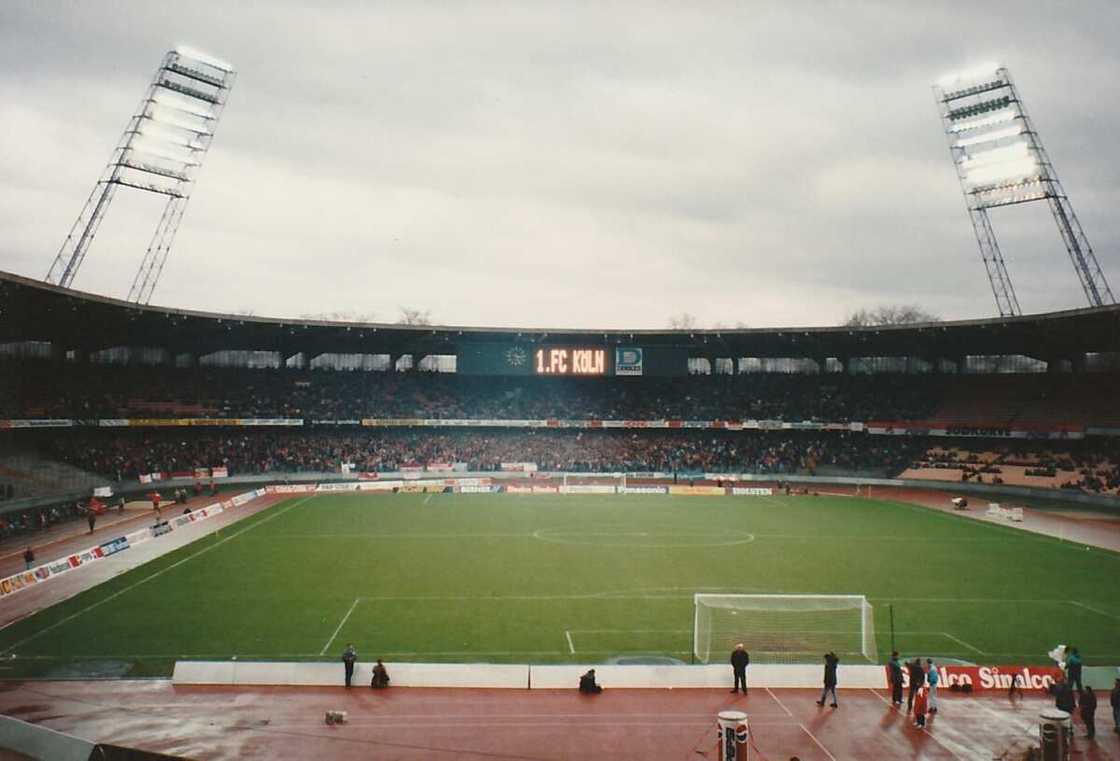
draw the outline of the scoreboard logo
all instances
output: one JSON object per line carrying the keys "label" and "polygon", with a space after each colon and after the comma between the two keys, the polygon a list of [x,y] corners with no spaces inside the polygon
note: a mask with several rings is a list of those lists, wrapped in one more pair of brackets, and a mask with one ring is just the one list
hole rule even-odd
{"label": "scoreboard logo", "polygon": [[643,376],[643,350],[640,348],[630,348],[616,347],[615,370],[615,376]]}

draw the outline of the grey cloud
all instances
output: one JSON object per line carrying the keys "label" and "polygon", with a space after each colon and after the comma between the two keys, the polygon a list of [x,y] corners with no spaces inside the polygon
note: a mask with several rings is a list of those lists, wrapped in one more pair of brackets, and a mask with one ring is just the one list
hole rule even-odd
{"label": "grey cloud", "polygon": [[[1120,69],[1111,30],[1120,24],[1114,3],[719,3],[687,5],[478,3],[460,7],[409,3],[8,3],[0,9],[0,199],[0,268],[42,277],[163,51],[182,40],[237,63],[240,76],[155,299],[171,305],[280,314],[358,310],[393,316],[401,297],[448,323],[659,327],[672,312],[691,311],[704,323],[744,321],[754,325],[835,323],[857,306],[913,301],[948,318],[991,315],[994,308],[928,86],[943,71],[994,55],[1010,67],[1115,290],[1120,284],[1120,224],[1113,219],[1120,183],[1114,133],[1120,111],[1110,94]],[[996,223],[1025,310],[1082,306],[1083,297],[1044,207],[1039,220],[1001,214]],[[122,296],[156,221],[120,195],[75,285]]]}

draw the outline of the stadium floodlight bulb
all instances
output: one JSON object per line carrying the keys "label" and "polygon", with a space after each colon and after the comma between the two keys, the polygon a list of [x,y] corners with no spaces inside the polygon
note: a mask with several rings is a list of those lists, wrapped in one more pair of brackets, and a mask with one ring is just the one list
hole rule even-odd
{"label": "stadium floodlight bulb", "polygon": [[129,147],[130,150],[142,153],[152,157],[172,162],[185,166],[197,166],[199,162],[189,157],[176,152],[175,146],[162,142],[153,141],[138,134],[133,140]]}
{"label": "stadium floodlight bulb", "polygon": [[181,112],[151,104],[142,117],[160,124],[191,132],[197,135],[212,135],[213,133],[205,121],[192,121],[185,116],[180,116]]}
{"label": "stadium floodlight bulb", "polygon": [[958,148],[964,148],[972,146],[1018,136],[1023,133],[1023,124],[1017,124],[1010,127],[995,130],[971,137],[958,139],[953,145]]}
{"label": "stadium floodlight bulb", "polygon": [[224,72],[235,72],[233,65],[204,52],[186,45],[178,45],[174,48],[174,52],[181,56],[201,63]]}
{"label": "stadium floodlight bulb", "polygon": [[137,131],[147,137],[160,141],[165,141],[174,145],[182,145],[186,147],[190,147],[188,139],[184,137],[183,131],[174,129],[168,125],[156,121],[151,119],[142,119],[138,125]]}
{"label": "stadium floodlight bulb", "polygon": [[212,110],[200,105],[194,100],[167,90],[158,90],[152,94],[151,100],[163,106],[187,113],[206,120],[213,120],[215,117]]}
{"label": "stadium floodlight bulb", "polygon": [[967,153],[959,163],[966,171],[973,167],[1016,160],[1028,155],[1029,147],[1027,143],[1020,141],[1009,145],[979,152]]}
{"label": "stadium floodlight bulb", "polygon": [[977,82],[989,77],[995,77],[1001,66],[993,61],[972,67],[962,71],[946,74],[937,81],[938,86],[944,90],[963,83]]}
{"label": "stadium floodlight bulb", "polygon": [[954,133],[958,133],[987,127],[1011,121],[1019,117],[1018,111],[1012,109],[1007,109],[975,119],[956,123],[950,127],[950,131]]}
{"label": "stadium floodlight bulb", "polygon": [[975,168],[967,172],[964,179],[966,183],[973,186],[1005,180],[1030,177],[1037,175],[1039,168],[1038,163],[1032,155],[1017,160],[997,163]]}

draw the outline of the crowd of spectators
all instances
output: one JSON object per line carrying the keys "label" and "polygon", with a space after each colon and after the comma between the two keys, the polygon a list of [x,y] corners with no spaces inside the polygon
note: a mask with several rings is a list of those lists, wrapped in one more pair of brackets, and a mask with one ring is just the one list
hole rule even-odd
{"label": "crowd of spectators", "polygon": [[77,502],[70,501],[56,504],[0,513],[0,541],[19,534],[45,530],[58,523],[75,519],[81,514],[81,508]]}
{"label": "crowd of spectators", "polygon": [[260,430],[232,431],[90,431],[42,440],[47,455],[116,480],[132,480],[145,473],[186,471],[201,467],[226,466],[232,475],[310,471],[338,472],[343,463],[351,463],[357,471],[379,472],[432,463],[465,463],[470,470],[498,470],[503,462],[534,462],[543,470],[582,472],[636,471],[810,473],[823,466],[858,471],[897,472],[921,450],[925,443],[845,432],[609,431],[545,430],[534,431],[409,429],[351,432],[340,429],[316,429],[280,432]]}
{"label": "crowd of spectators", "polygon": [[667,378],[562,378],[465,376],[451,373],[222,369],[175,369],[94,365],[62,366],[43,360],[8,360],[0,378],[0,418],[63,418],[70,419],[180,417],[286,417],[320,421],[369,417],[505,419],[754,419],[844,421],[925,418],[934,410],[944,379],[923,376],[765,373]]}
{"label": "crowd of spectators", "polygon": [[1047,441],[1029,440],[976,440],[965,446],[947,449],[940,445],[933,446],[915,459],[911,466],[920,469],[943,469],[960,470],[962,480],[1001,484],[1005,469],[1021,468],[1024,476],[1042,479],[1053,479],[1061,473],[1077,473],[1076,477],[1068,478],[1059,484],[1060,488],[1091,493],[1116,492],[1120,487],[1120,442],[1111,437],[1089,437],[1084,439]]}

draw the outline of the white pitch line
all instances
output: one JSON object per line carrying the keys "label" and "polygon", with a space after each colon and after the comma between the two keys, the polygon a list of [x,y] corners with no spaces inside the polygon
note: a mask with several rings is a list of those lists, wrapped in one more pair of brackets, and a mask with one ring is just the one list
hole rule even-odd
{"label": "white pitch line", "polygon": [[813,734],[803,723],[799,723],[798,725],[809,737],[832,761],[836,761],[836,758],[831,753]]}
{"label": "white pitch line", "polygon": [[432,493],[428,493],[423,501],[423,504],[427,505],[430,501],[432,497]]}
{"label": "white pitch line", "polygon": [[570,652],[570,654],[574,655],[576,651],[575,650],[570,630],[566,630],[565,635],[568,645]]}
{"label": "white pitch line", "polygon": [[620,634],[643,633],[690,633],[693,629],[674,629],[670,630],[664,629],[598,629],[596,630],[568,630],[572,632],[584,634]]}
{"label": "white pitch line", "polygon": [[320,652],[319,655],[324,655],[339,633],[362,598],[355,598],[352,603],[352,604],[329,639]]}
{"label": "white pitch line", "polygon": [[787,715],[792,718],[793,715],[789,708],[779,699],[769,687],[767,687],[766,690],[773,700],[777,703]]}
{"label": "white pitch line", "polygon": [[1069,603],[1076,606],[1115,620],[1120,620],[1120,616],[1104,611],[1075,600],[1070,600]]}
{"label": "white pitch line", "polygon": [[986,653],[978,648],[947,632],[939,632],[944,636],[977,653],[978,654],[985,655]]}
{"label": "white pitch line", "polygon": [[249,526],[245,527],[186,557],[161,570],[154,573],[62,619],[51,625],[37,631],[3,650],[5,654],[10,653],[22,645],[77,618],[94,609],[101,606],[191,560],[208,552],[257,527],[293,509],[317,495],[311,495],[298,500],[287,507]]}

